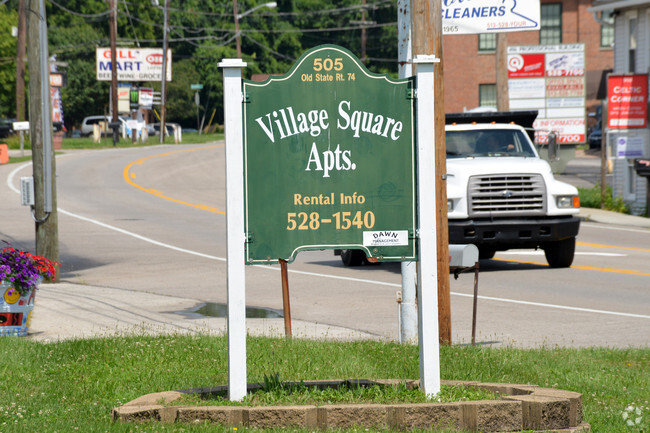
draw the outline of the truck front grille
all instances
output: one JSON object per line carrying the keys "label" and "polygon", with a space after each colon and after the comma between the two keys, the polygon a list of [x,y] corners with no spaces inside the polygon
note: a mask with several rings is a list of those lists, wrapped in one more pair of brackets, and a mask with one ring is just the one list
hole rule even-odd
{"label": "truck front grille", "polygon": [[509,174],[507,175],[487,175],[470,177],[468,188],[469,204],[469,217],[530,216],[542,215],[546,213],[546,190],[542,176],[538,174]]}

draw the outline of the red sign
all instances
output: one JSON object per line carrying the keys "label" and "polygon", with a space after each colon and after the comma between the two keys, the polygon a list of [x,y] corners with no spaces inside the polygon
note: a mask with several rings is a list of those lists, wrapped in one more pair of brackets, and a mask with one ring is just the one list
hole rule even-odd
{"label": "red sign", "polygon": [[636,75],[610,75],[608,78],[608,127],[625,129],[630,128],[645,128],[647,124],[648,82],[648,78],[647,74],[638,74]]}
{"label": "red sign", "polygon": [[544,77],[545,69],[545,54],[514,54],[508,56],[508,78],[521,78]]}

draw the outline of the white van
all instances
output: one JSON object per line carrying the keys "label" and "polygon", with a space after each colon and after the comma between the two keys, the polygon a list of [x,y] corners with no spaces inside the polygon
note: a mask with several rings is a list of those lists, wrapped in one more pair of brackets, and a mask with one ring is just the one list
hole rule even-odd
{"label": "white van", "polygon": [[[94,125],[101,124],[101,135],[110,135],[112,132],[109,127],[109,126],[112,121],[112,117],[101,115],[97,115],[95,116],[91,116],[85,117],[81,125],[81,136],[91,136],[93,132]],[[129,132],[126,126],[126,118],[120,115],[118,118],[121,124],[120,129],[120,135],[124,135],[125,128],[127,135]]]}

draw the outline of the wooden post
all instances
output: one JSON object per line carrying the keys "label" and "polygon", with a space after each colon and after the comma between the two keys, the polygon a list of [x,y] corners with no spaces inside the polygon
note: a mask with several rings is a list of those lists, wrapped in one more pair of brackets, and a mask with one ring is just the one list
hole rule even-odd
{"label": "wooden post", "polygon": [[160,143],[163,144],[167,132],[166,123],[166,101],[167,97],[166,74],[168,62],[167,53],[168,49],[169,17],[169,0],[164,0],[163,12],[164,16],[163,21],[163,61],[162,68],[161,91],[161,101],[160,124]]}
{"label": "wooden post", "polygon": [[[117,50],[116,46],[117,30],[117,5],[116,0],[110,0],[110,5],[111,9],[109,25],[110,30],[111,68],[111,104],[112,116],[111,123],[116,124],[119,120],[118,112],[117,63]],[[113,144],[115,147],[119,139],[119,128],[113,128]]]}
{"label": "wooden post", "polygon": [[474,289],[473,304],[472,327],[472,331],[471,342],[473,346],[475,345],[476,331],[477,310],[478,288],[479,267],[480,265],[477,260],[474,267]]}
{"label": "wooden post", "polygon": [[[56,182],[55,159],[52,150],[52,128],[49,77],[49,67],[47,45],[47,29],[45,17],[46,12],[43,0],[27,0],[28,20],[28,39],[29,43],[28,60],[30,67],[29,94],[31,103],[29,105],[30,131],[32,150],[35,203],[33,214],[35,221],[35,233],[36,253],[54,261],[58,261],[59,250],[58,245],[58,218],[56,194]],[[57,272],[56,282],[60,274]]]}
{"label": "wooden post", "polygon": [[[443,62],[434,63],[434,108],[435,118],[429,120],[435,122],[435,160],[436,174],[435,183],[437,216],[436,214],[437,240],[438,292],[438,305],[439,337],[441,344],[451,344],[451,317],[449,275],[448,227],[447,210],[446,175],[445,108],[444,110]],[[412,0],[412,21],[413,53],[414,57],[420,55],[433,55],[439,59],[443,59],[442,46],[442,6],[440,1],[428,0]]]}
{"label": "wooden post", "polygon": [[283,311],[285,331],[285,335],[288,339],[292,337],[291,319],[290,302],[289,291],[288,276],[287,261],[283,259],[279,259],[279,263],[281,267],[282,285]]}
{"label": "wooden post", "polygon": [[496,80],[497,102],[497,109],[500,111],[509,111],[508,79],[507,70],[507,33],[501,32],[496,34],[496,46],[497,44],[495,59]]}
{"label": "wooden post", "polygon": [[[26,27],[25,0],[19,0],[18,7],[18,24],[17,47],[16,78],[16,121],[25,121],[25,65],[26,43]],[[21,132],[21,138],[23,133]]]}

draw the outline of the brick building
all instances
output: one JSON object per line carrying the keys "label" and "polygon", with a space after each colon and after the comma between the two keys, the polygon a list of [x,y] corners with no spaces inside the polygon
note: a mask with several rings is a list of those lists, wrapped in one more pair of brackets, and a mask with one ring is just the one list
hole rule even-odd
{"label": "brick building", "polygon": [[[612,175],[608,182],[612,187],[614,196],[622,198],[627,204],[633,214],[640,215],[647,215],[650,202],[650,187],[648,179],[637,174],[634,162],[636,158],[650,159],[650,126],[641,127],[632,125],[625,127],[619,125],[615,127],[604,119],[603,124],[604,138],[603,142],[606,146],[608,162]],[[614,20],[615,47],[614,52],[614,74],[636,74],[647,80],[646,75],[650,70],[650,1],[636,0],[594,0],[590,11],[598,16],[611,16]],[[605,117],[608,110],[604,109]],[[650,125],[646,118],[646,125]]]}
{"label": "brick building", "polygon": [[[606,95],[606,73],[613,69],[614,18],[606,14],[595,16],[586,9],[592,6],[593,0],[541,0],[541,31],[531,31],[504,33],[507,46],[536,45],[545,45],[585,43],[586,87],[587,111],[592,111]],[[445,111],[450,112],[459,112],[480,106],[496,106],[496,34],[481,34],[479,35],[447,35],[443,37],[443,57],[445,96]]]}

